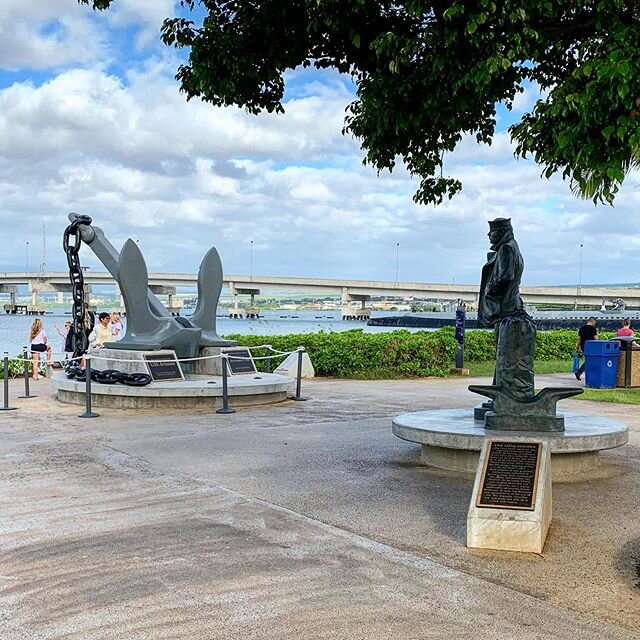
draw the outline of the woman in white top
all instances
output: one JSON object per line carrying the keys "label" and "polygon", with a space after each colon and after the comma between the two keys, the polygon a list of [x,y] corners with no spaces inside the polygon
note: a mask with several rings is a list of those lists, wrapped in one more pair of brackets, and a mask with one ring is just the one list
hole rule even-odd
{"label": "woman in white top", "polygon": [[51,349],[47,337],[40,319],[35,319],[32,324],[29,335],[30,341],[30,347],[33,363],[33,379],[38,380],[39,361],[41,353],[46,353],[46,360],[47,364],[51,364]]}
{"label": "woman in white top", "polygon": [[116,341],[122,340],[123,334],[123,325],[121,321],[120,312],[112,311],[111,315],[110,324],[111,330],[114,337]]}

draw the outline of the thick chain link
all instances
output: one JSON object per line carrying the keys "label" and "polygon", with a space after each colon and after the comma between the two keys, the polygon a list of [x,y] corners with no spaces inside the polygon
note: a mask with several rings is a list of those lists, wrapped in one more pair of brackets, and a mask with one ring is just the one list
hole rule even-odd
{"label": "thick chain link", "polygon": [[[81,367],[80,358],[87,352],[89,344],[86,317],[88,317],[85,299],[84,277],[79,258],[79,254],[81,243],[80,225],[91,225],[92,219],[88,216],[79,214],[64,231],[63,246],[67,258],[73,298],[72,315],[73,320],[72,329],[73,335],[72,340],[73,358],[66,366],[66,373],[68,377],[81,381],[86,380],[86,370]],[[120,383],[130,386],[144,386],[150,384],[152,380],[151,375],[144,373],[126,373],[115,370],[91,370],[91,380],[100,383],[109,384]]]}
{"label": "thick chain link", "polygon": [[85,325],[86,306],[84,296],[84,278],[79,258],[79,252],[81,244],[81,236],[79,227],[81,224],[90,225],[93,220],[88,216],[84,215],[76,217],[64,231],[63,246],[67,259],[72,292],[73,305],[72,310],[72,336],[73,360],[66,366],[67,376],[76,377],[83,372],[80,363],[76,358],[80,358],[88,349],[88,338]]}

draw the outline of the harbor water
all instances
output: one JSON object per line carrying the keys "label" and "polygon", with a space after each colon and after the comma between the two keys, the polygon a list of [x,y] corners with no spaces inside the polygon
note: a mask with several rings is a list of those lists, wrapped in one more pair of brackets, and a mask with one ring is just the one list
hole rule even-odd
{"label": "harbor water", "polygon": [[[340,317],[340,311],[324,310],[263,310],[264,316],[258,319],[230,319],[226,317],[217,317],[217,333],[222,336],[230,334],[255,335],[279,335],[318,332],[332,332],[359,329],[368,332],[383,332],[397,329],[397,327],[370,327],[361,321],[343,321]],[[32,316],[0,314],[0,352],[8,351],[10,355],[17,355],[28,342],[29,330],[34,319]],[[53,312],[40,316],[54,353],[61,353],[63,344],[62,339],[55,330],[56,324],[62,331],[65,321],[70,319],[70,313]],[[373,312],[372,316],[389,314],[384,312]],[[182,314],[188,318],[189,312]],[[413,332],[419,329],[408,329]]]}

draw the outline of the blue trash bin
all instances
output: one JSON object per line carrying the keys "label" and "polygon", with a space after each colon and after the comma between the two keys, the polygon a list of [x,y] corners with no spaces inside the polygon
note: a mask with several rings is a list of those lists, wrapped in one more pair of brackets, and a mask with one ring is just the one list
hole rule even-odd
{"label": "blue trash bin", "polygon": [[615,340],[590,340],[585,342],[584,350],[585,362],[585,386],[591,388],[615,388],[617,383],[617,375],[620,345],[619,341]]}

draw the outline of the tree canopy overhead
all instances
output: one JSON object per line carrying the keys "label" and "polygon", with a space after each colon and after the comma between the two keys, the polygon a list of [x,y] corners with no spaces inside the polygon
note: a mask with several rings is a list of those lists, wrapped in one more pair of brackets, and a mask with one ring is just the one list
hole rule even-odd
{"label": "tree canopy overhead", "polygon": [[[640,165],[640,0],[180,0],[185,15],[165,19],[161,37],[167,45],[189,49],[188,62],[179,67],[176,77],[187,98],[198,97],[217,106],[236,105],[252,113],[283,112],[284,72],[299,67],[333,68],[352,77],[357,88],[356,98],[347,108],[344,132],[359,138],[366,162],[379,170],[392,169],[400,156],[411,173],[421,178],[414,200],[437,204],[453,196],[463,186],[457,179],[442,174],[442,159],[467,133],[475,136],[478,142],[490,144],[496,129],[496,105],[502,103],[510,110],[515,97],[529,81],[540,86],[542,98],[509,130],[518,156],[534,158],[547,178],[559,172],[579,195],[610,204],[629,170]],[[77,0],[98,9],[107,9],[113,0]]]}

